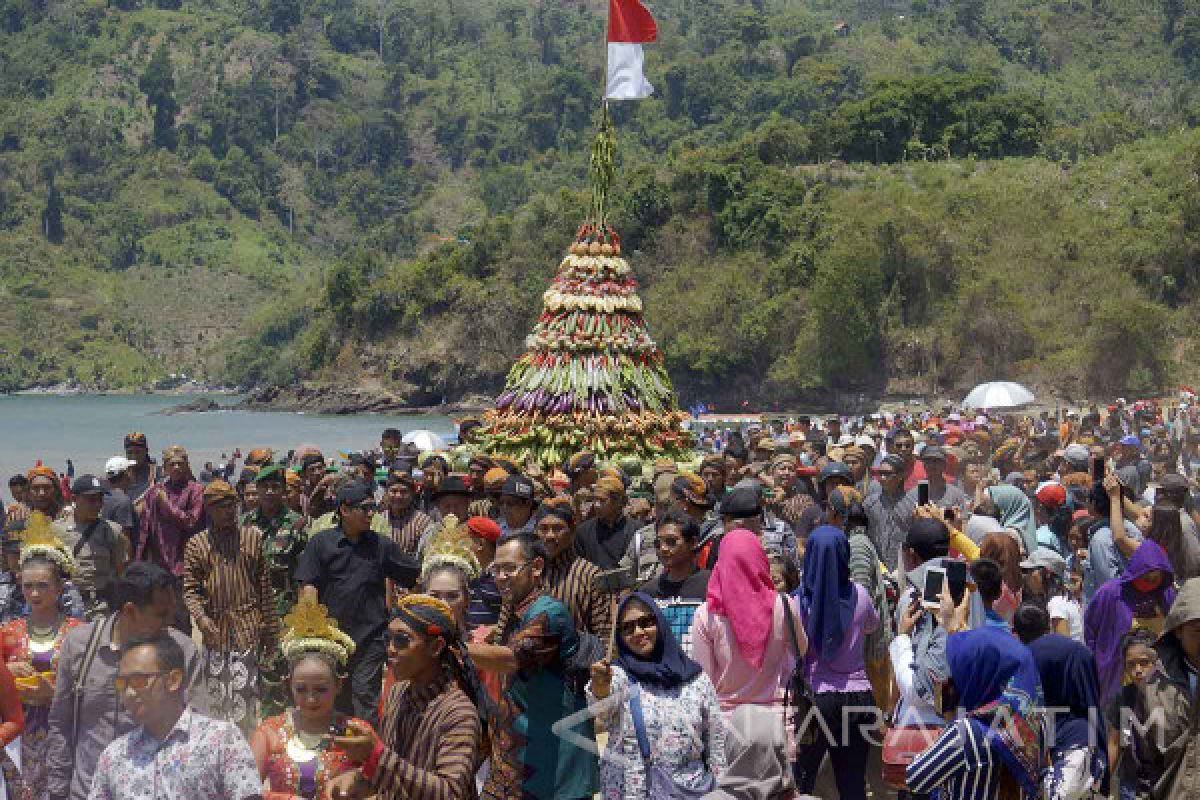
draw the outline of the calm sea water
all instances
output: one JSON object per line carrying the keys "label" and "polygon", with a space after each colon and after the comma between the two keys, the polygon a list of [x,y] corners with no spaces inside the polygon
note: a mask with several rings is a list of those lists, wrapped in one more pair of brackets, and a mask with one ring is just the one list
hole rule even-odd
{"label": "calm sea water", "polygon": [[[160,413],[165,409],[201,398],[197,395],[71,396],[14,395],[0,397],[0,493],[7,499],[7,477],[32,466],[38,459],[60,472],[66,471],[66,458],[72,458],[78,475],[88,471],[100,475],[107,458],[123,453],[123,436],[132,430],[146,433],[152,454],[157,460],[163,447],[178,443],[188,449],[197,472],[205,461],[212,461],[240,446],[243,456],[254,447],[273,447],[278,454],[301,445],[316,445],[327,455],[376,447],[382,430],[390,426],[405,431],[424,429],[451,436],[455,429],[450,417],[438,415],[412,416],[365,415],[353,416],[325,416],[278,412],[250,412],[232,411],[168,415]],[[237,398],[214,396],[219,403],[232,404]]]}

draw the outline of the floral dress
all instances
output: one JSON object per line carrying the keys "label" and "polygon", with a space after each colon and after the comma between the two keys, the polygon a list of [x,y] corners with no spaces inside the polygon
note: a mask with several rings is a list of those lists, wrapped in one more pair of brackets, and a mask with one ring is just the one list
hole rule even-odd
{"label": "floral dress", "polygon": [[[315,749],[309,748],[294,735],[292,711],[267,719],[259,725],[252,739],[252,748],[259,760],[262,777],[269,784],[262,800],[311,800],[324,797],[327,781],[354,768],[342,751],[323,745]],[[332,726],[335,731],[343,731],[350,720],[366,727],[366,722],[338,714]]]}
{"label": "floral dress", "polygon": [[[63,638],[69,630],[81,624],[80,620],[66,616],[53,639],[36,642],[30,638],[26,618],[17,618],[0,626],[0,643],[6,663],[23,662],[32,664],[34,671],[47,675],[47,680],[53,683]],[[47,753],[50,705],[33,705],[26,703],[24,707],[25,723],[21,741],[22,776],[34,799],[41,800],[49,796],[47,781]]]}
{"label": "floral dress", "polygon": [[[709,677],[702,673],[684,686],[668,689],[640,684],[642,710],[652,763],[666,769],[679,788],[698,790],[710,785],[709,774],[715,779],[725,767],[724,724],[716,691]],[[606,723],[609,733],[608,746],[600,765],[601,793],[605,800],[651,800],[644,761],[641,754],[630,709],[629,696],[632,690],[627,674],[618,666],[612,666],[611,696],[603,701],[594,697],[589,683],[586,696],[598,718]]]}

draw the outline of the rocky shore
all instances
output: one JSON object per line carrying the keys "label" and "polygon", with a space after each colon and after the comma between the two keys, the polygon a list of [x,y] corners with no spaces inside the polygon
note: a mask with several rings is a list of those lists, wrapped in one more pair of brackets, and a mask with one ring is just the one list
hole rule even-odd
{"label": "rocky shore", "polygon": [[469,397],[460,402],[435,405],[416,406],[408,399],[385,390],[348,386],[338,386],[318,384],[297,384],[283,387],[263,387],[250,390],[236,407],[240,410],[290,411],[314,414],[346,415],[369,413],[381,413],[402,415],[477,413],[491,406],[490,397]]}

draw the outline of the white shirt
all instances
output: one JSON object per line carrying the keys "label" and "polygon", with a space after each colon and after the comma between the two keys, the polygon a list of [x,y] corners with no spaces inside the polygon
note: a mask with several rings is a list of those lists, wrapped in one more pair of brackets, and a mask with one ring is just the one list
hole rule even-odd
{"label": "white shirt", "polygon": [[1083,643],[1083,625],[1082,614],[1079,604],[1075,601],[1062,596],[1055,596],[1048,601],[1047,609],[1052,622],[1057,619],[1066,619],[1068,626],[1068,633],[1069,637],[1079,642]]}
{"label": "white shirt", "polygon": [[914,656],[911,636],[899,633],[890,643],[889,648],[896,683],[900,693],[900,698],[895,725],[927,725],[942,726],[946,722],[933,705],[924,701],[914,690]]}

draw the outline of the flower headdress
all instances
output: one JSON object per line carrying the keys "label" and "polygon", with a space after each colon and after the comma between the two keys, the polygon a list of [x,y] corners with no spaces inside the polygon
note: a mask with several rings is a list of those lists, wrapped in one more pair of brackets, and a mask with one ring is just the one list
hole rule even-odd
{"label": "flower headdress", "polygon": [[446,516],[426,547],[421,570],[421,580],[423,584],[434,568],[448,565],[459,569],[466,577],[468,584],[478,578],[482,571],[471,545],[471,536],[465,523],[459,521],[457,517],[451,514]]}
{"label": "flower headdress", "polygon": [[35,557],[42,557],[55,563],[65,576],[70,576],[75,568],[75,562],[69,550],[53,529],[49,517],[35,510],[30,515],[23,530],[18,534],[21,542],[20,564],[24,565],[27,561]]}
{"label": "flower headdress", "polygon": [[353,640],[338,628],[336,621],[330,618],[326,607],[309,598],[302,597],[284,618],[286,629],[280,645],[283,653],[290,662],[303,653],[316,653],[333,658],[338,665],[344,666],[356,648]]}

